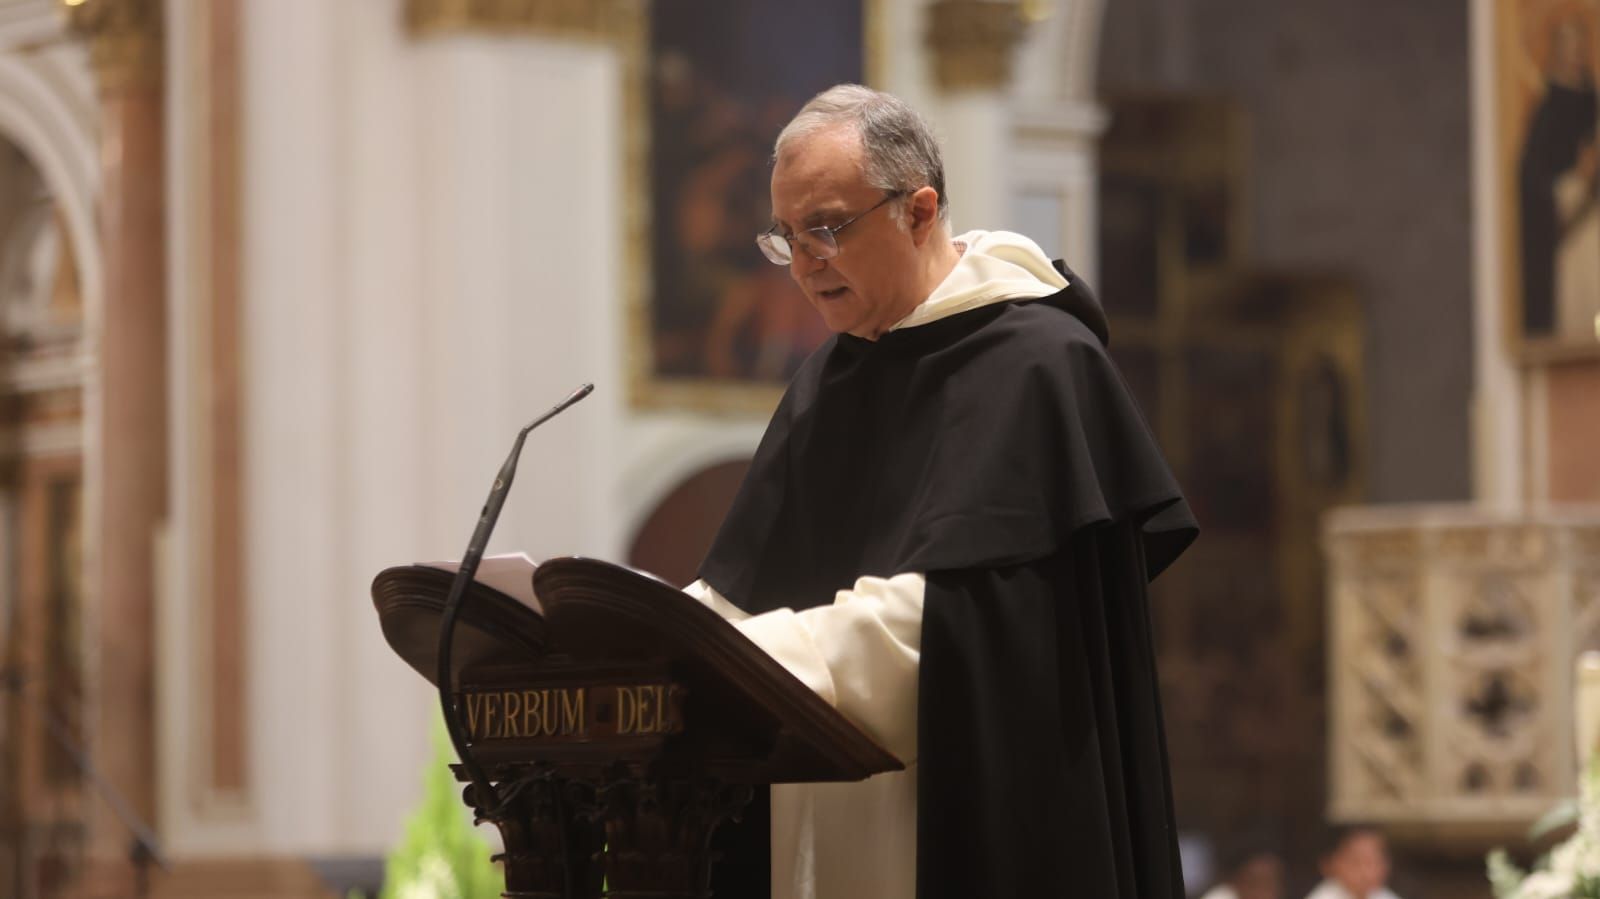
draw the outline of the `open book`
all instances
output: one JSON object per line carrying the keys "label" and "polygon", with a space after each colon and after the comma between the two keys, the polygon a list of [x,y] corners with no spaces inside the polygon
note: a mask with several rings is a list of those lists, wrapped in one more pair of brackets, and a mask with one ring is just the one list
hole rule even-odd
{"label": "open book", "polygon": [[[483,557],[464,596],[458,616],[452,662],[457,678],[463,669],[504,663],[511,664],[530,661],[543,655],[548,641],[542,606],[534,590],[533,576],[538,564],[523,552]],[[440,561],[388,568],[376,575],[371,590],[385,638],[399,656],[432,683],[436,678],[438,638],[441,616],[459,561]]]}
{"label": "open book", "polygon": [[[462,670],[504,664],[522,664],[536,660],[549,649],[549,633],[545,608],[536,592],[534,582],[539,563],[523,552],[484,556],[467,590],[458,615],[452,665],[458,678]],[[449,587],[460,565],[459,561],[437,561],[390,568],[379,573],[373,581],[372,594],[386,639],[396,653],[431,682],[436,679],[438,629]],[[606,563],[607,570],[674,590],[650,573]],[[698,602],[683,594],[681,602],[698,606]]]}
{"label": "open book", "polygon": [[[476,584],[519,602],[534,612],[542,615],[542,609],[533,588],[533,575],[538,563],[525,553],[514,553],[486,556],[482,558],[474,575]],[[460,561],[422,562],[423,567],[435,568],[453,574],[460,568]]]}

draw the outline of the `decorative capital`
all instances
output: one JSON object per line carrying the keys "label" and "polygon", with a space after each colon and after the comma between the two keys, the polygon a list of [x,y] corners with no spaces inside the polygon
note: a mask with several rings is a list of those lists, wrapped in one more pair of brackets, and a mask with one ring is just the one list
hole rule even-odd
{"label": "decorative capital", "polygon": [[1006,86],[1011,77],[1013,50],[1025,32],[1027,21],[1022,7],[1014,0],[936,0],[929,7],[928,45],[933,54],[936,78],[943,90],[996,90]]}
{"label": "decorative capital", "polygon": [[159,0],[61,0],[70,30],[90,42],[91,59],[102,89],[112,91],[134,86],[148,86],[161,83],[162,73],[163,3]]}
{"label": "decorative capital", "polygon": [[476,31],[497,34],[534,34],[596,40],[611,40],[627,36],[640,22],[642,0],[405,0],[405,19],[408,29],[416,36],[458,31]]}

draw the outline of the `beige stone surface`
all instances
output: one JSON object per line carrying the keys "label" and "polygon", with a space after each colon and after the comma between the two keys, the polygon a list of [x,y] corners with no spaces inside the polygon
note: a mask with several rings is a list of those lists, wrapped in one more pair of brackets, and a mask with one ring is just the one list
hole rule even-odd
{"label": "beige stone surface", "polygon": [[1600,359],[1552,366],[1548,373],[1549,445],[1549,500],[1556,502],[1600,502]]}

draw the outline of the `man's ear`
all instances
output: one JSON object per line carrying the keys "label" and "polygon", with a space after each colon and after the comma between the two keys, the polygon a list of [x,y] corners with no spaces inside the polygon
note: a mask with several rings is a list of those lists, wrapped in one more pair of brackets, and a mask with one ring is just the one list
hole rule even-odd
{"label": "man's ear", "polygon": [[932,186],[925,186],[910,194],[905,201],[910,233],[916,246],[921,247],[931,236],[938,221],[939,194]]}

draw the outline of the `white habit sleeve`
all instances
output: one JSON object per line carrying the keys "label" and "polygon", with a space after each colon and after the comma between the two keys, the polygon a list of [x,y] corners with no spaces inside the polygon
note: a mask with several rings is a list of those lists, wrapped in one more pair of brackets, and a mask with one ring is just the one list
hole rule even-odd
{"label": "white habit sleeve", "polygon": [[852,721],[907,764],[916,761],[917,692],[922,614],[926,582],[922,573],[906,573],[889,578],[863,577],[849,590],[838,591],[832,604],[797,612],[784,608],[750,618],[701,580],[684,590],[734,623],[743,633]]}

